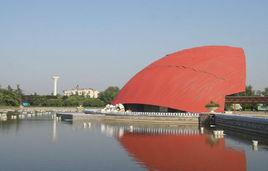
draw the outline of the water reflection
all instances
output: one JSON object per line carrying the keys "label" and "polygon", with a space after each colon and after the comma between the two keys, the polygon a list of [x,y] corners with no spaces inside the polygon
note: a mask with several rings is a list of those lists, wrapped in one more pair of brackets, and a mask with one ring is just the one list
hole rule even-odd
{"label": "water reflection", "polygon": [[101,129],[100,129],[102,133],[110,137],[119,137],[119,138],[125,134],[125,133],[142,134],[151,134],[149,135],[158,134],[163,134],[168,135],[166,134],[179,135],[192,135],[199,134],[200,131],[199,130],[197,126],[182,126],[173,128],[167,127],[166,128],[160,127],[152,127],[144,126],[124,125],[114,125],[104,124],[100,124]]}
{"label": "water reflection", "polygon": [[211,136],[203,135],[147,135],[134,133],[125,133],[119,140],[123,147],[138,161],[144,164],[148,169],[153,170],[219,170],[217,171],[226,170],[231,170],[242,171],[246,170],[246,162],[245,155],[243,151],[227,148],[226,148],[224,143],[224,139],[220,139],[216,141]]}
{"label": "water reflection", "polygon": [[97,125],[91,124],[91,128],[95,128],[100,127],[101,133],[111,137],[115,137],[122,146],[135,161],[144,167],[149,170],[190,170],[225,171],[227,170],[246,171],[246,158],[244,150],[226,147],[224,138],[209,134],[204,133],[204,130],[194,126],[166,127],[167,128],[159,127],[155,127],[127,125],[115,125],[103,124]]}
{"label": "water reflection", "polygon": [[[63,168],[57,167],[58,170],[65,170],[71,166],[74,170],[77,165],[72,165],[72,162],[80,162],[80,166],[86,163],[90,163],[90,168],[94,165],[95,170],[102,168],[110,169],[115,168],[124,168],[124,170],[130,166],[136,170],[142,169],[155,170],[220,170],[235,170],[239,171],[250,170],[266,170],[267,166],[265,159],[267,159],[267,150],[266,145],[267,139],[259,139],[258,152],[252,145],[252,139],[258,138],[242,134],[236,134],[232,131],[225,130],[226,136],[215,136],[213,132],[197,126],[183,125],[185,126],[175,126],[151,125],[111,123],[91,122],[82,122],[68,123],[59,121],[48,114],[42,115],[27,116],[23,118],[8,118],[4,121],[0,121],[0,138],[3,145],[1,149],[2,153],[27,154],[27,148],[19,148],[22,147],[41,147],[45,150],[40,149],[42,152],[37,151],[31,160],[39,162],[38,158],[44,154],[48,156],[52,153],[57,156],[66,160],[71,164]],[[105,156],[107,161],[117,162],[114,158],[119,157],[120,159],[116,166],[111,167],[95,164],[97,160],[100,163],[109,163],[102,160]],[[14,161],[22,166],[26,165],[14,156],[13,157]],[[49,166],[58,162],[48,160],[45,166]],[[23,160],[30,169],[31,164],[27,163],[28,159]],[[8,161],[2,156],[2,165]],[[17,146],[11,145],[16,137]],[[76,156],[75,161],[69,153]],[[4,168],[8,168],[12,166],[6,164]],[[86,170],[88,166],[83,166],[82,168]],[[125,167],[121,167],[123,162]],[[16,152],[21,150],[21,153]]]}
{"label": "water reflection", "polygon": [[53,127],[52,131],[53,129],[52,133],[53,131],[52,136],[52,142],[56,142],[57,138],[57,120],[55,119],[53,119]]}

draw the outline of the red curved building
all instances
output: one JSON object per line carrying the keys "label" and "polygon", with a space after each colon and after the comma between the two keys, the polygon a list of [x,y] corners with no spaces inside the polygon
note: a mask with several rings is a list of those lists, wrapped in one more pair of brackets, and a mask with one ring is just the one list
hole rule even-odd
{"label": "red curved building", "polygon": [[207,111],[205,107],[206,104],[213,100],[220,105],[219,112],[224,110],[225,96],[228,95],[237,93],[245,90],[246,71],[245,56],[242,48],[223,46],[205,46],[203,47],[199,47],[187,49],[170,54],[154,62],[135,75],[122,89],[113,101],[113,104],[121,103],[127,106],[127,108],[131,108],[131,106],[136,106],[136,109],[145,110],[140,106],[150,106],[146,109],[156,109],[156,107],[165,108],[175,110],[191,112],[203,112]]}

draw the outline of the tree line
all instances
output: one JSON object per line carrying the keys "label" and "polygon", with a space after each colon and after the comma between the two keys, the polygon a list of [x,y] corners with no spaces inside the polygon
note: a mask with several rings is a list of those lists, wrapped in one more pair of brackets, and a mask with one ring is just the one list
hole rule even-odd
{"label": "tree line", "polygon": [[76,95],[68,96],[70,97],[59,95],[55,96],[49,95],[37,95],[39,94],[35,93],[32,95],[25,95],[21,89],[19,85],[17,85],[17,86],[14,90],[10,85],[6,88],[1,88],[0,86],[0,106],[18,106],[22,104],[22,102],[27,102],[31,105],[29,106],[48,107],[76,107],[81,105],[87,107],[102,107],[106,105],[106,104],[110,104],[119,91],[119,88],[115,86],[111,86],[109,87],[105,90],[99,93],[99,97],[97,98],[93,98],[82,96]]}
{"label": "tree line", "polygon": [[245,92],[242,92],[235,95],[240,96],[268,96],[268,87],[264,88],[264,90],[255,90],[254,91],[253,86],[249,85],[247,85],[245,89]]}
{"label": "tree line", "polygon": [[[6,88],[0,88],[0,106],[18,106],[24,101],[29,102],[31,106],[50,107],[75,107],[81,105],[87,107],[101,107],[111,103],[113,99],[117,94],[119,92],[119,88],[115,86],[110,86],[105,90],[99,93],[99,98],[92,98],[76,95],[68,96],[70,97],[60,95],[56,96],[46,95],[40,95],[36,94],[30,95],[25,95],[18,84],[14,90],[10,85]],[[247,85],[245,91],[240,93],[234,94],[234,96],[268,96],[268,86],[263,90],[254,90],[251,85]],[[242,104],[243,109],[248,110],[253,110],[257,108],[257,104]]]}
{"label": "tree line", "polygon": [[18,106],[20,105],[20,101],[23,95],[22,91],[19,85],[17,85],[16,89],[12,89],[11,86],[9,86],[6,88],[1,88],[1,85],[0,88],[0,106]]}
{"label": "tree line", "polygon": [[[233,96],[268,96],[268,87],[264,88],[264,90],[255,90],[252,85],[247,85],[244,92],[236,93],[238,94],[233,94]],[[241,104],[241,106],[243,109],[244,110],[257,111],[258,109],[258,104]],[[225,104],[225,109],[230,109],[230,104]],[[267,104],[263,105],[266,106],[266,105]]]}

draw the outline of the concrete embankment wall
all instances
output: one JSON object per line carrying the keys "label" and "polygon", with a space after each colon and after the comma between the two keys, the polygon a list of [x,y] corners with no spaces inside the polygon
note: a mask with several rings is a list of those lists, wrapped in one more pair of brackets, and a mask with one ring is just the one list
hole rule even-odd
{"label": "concrete embankment wall", "polygon": [[69,113],[57,113],[57,116],[61,116],[62,120],[66,120],[80,121],[78,120],[87,121],[94,121],[109,122],[113,122],[130,123],[128,122],[134,123],[132,122],[159,124],[198,124],[198,116],[188,117],[175,117],[147,116],[140,116],[120,115],[107,115],[95,114],[91,114],[73,113],[75,114]]}
{"label": "concrete embankment wall", "polygon": [[77,108],[73,107],[26,107],[22,108],[16,107],[1,107],[0,110],[0,112],[9,112],[24,111],[28,112],[41,111],[45,111],[62,112],[76,112],[77,110]]}
{"label": "concrete embankment wall", "polygon": [[216,114],[215,114],[215,124],[221,126],[227,127],[233,129],[249,132],[254,133],[268,135],[268,118],[261,118],[245,116],[237,115]]}

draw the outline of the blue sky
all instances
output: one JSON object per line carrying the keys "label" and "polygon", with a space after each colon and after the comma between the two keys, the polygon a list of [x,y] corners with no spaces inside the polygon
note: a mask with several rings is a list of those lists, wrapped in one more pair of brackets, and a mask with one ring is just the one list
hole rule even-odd
{"label": "blue sky", "polygon": [[13,86],[19,84],[28,93],[36,92],[42,94],[51,93],[53,88],[51,76],[56,73],[61,76],[59,83],[60,91],[73,87],[78,84],[82,87],[90,87],[101,90],[112,84],[121,87],[136,73],[145,66],[165,55],[182,49],[206,45],[226,45],[243,47],[247,58],[247,82],[256,88],[261,89],[268,86],[268,1],[262,0],[221,0],[204,0],[200,1],[192,0],[156,0],[152,1],[144,0],[112,0],[108,1],[100,0],[48,0],[44,1],[38,0],[0,0],[0,86],[5,87],[9,84]]}

